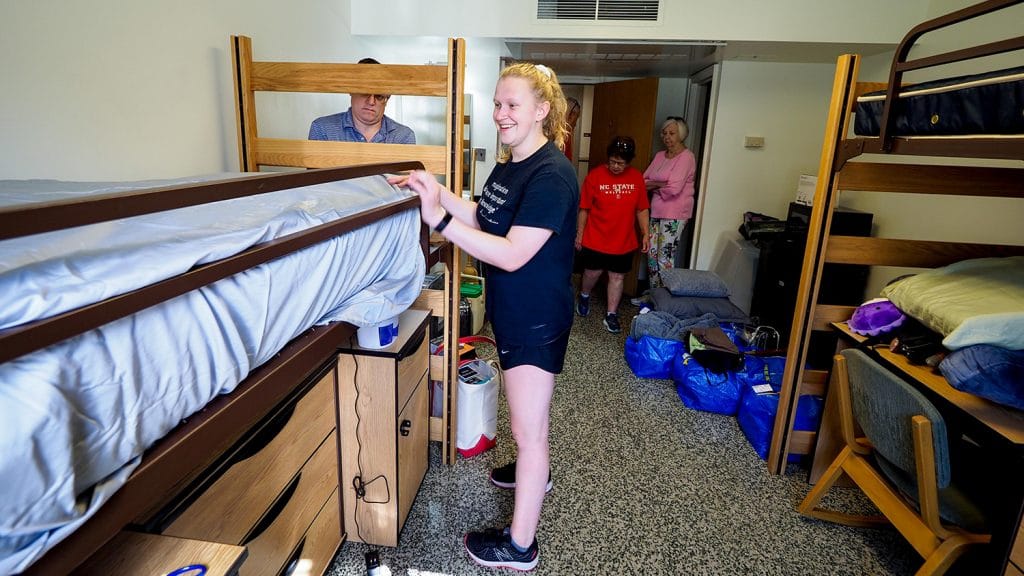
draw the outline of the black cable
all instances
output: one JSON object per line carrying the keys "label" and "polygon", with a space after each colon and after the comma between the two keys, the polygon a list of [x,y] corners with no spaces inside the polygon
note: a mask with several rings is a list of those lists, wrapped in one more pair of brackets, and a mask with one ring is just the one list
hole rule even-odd
{"label": "black cable", "polygon": [[[358,539],[368,546],[368,551],[363,555],[366,563],[368,576],[375,576],[380,565],[379,552],[367,542],[362,534],[359,519],[359,505],[361,500],[369,504],[388,504],[391,500],[390,489],[387,478],[384,474],[380,474],[368,482],[364,482],[361,458],[362,454],[362,444],[360,431],[361,419],[359,407],[360,388],[358,384],[359,358],[357,354],[351,355],[355,366],[353,377],[355,396],[353,409],[356,417],[355,438],[357,445],[356,465],[358,474],[352,478],[352,484],[356,498],[354,506],[353,518],[356,528],[356,532]],[[382,501],[372,501],[366,500],[366,487],[382,478],[384,482],[386,498]],[[350,343],[354,335],[350,337]]]}

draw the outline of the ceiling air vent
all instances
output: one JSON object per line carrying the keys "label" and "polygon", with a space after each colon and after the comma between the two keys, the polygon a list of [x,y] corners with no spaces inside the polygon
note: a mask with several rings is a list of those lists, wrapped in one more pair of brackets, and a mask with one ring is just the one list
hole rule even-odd
{"label": "ceiling air vent", "polygon": [[657,21],[659,8],[660,0],[538,0],[537,18],[543,20],[612,21]]}

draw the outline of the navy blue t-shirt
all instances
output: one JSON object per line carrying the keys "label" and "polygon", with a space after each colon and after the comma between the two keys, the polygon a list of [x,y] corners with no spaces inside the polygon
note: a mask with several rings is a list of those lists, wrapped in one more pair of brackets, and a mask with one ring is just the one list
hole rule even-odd
{"label": "navy blue t-shirt", "polygon": [[502,342],[518,345],[538,345],[548,343],[572,327],[574,291],[571,282],[579,191],[577,178],[572,165],[561,151],[550,141],[523,161],[497,164],[484,185],[476,214],[481,230],[504,237],[513,225],[550,229],[553,234],[530,261],[514,272],[508,272],[494,266],[485,266],[487,292],[486,307],[496,337]]}

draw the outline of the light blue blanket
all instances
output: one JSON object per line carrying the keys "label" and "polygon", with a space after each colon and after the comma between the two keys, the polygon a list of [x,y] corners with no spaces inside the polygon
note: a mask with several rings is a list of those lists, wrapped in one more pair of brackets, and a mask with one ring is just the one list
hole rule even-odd
{"label": "light blue blanket", "polygon": [[[286,343],[314,324],[340,320],[365,326],[399,314],[418,296],[424,273],[417,210],[408,210],[373,224],[233,276],[50,347],[0,365],[0,574],[19,572],[88,518],[122,485],[145,449],[219,394],[231,392],[250,371],[275,355]],[[233,254],[255,243],[407,197],[378,176],[232,201],[0,242],[0,325],[11,326],[64,311],[174,275],[195,265]]]}

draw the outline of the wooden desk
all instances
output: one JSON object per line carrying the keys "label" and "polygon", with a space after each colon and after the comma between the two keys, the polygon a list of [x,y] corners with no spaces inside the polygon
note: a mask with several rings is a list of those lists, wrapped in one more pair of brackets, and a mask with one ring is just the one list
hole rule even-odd
{"label": "wooden desk", "polygon": [[[914,382],[931,391],[1000,436],[1013,445],[1024,447],[1024,411],[1001,405],[975,395],[954,389],[943,376],[931,367],[911,364],[905,356],[891,351],[885,346],[870,346],[871,356],[883,363],[888,368],[906,376]],[[861,344],[868,339],[851,331],[846,322],[836,322],[831,325],[841,333],[841,338]]]}

